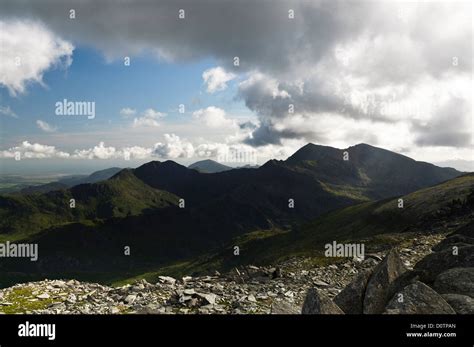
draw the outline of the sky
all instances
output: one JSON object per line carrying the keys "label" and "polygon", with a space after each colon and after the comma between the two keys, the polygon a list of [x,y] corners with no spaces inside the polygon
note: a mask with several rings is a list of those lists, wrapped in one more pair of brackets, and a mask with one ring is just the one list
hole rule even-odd
{"label": "sky", "polygon": [[455,167],[464,171],[474,171],[473,113],[472,108],[473,4],[467,1],[414,2],[398,1],[210,1],[17,1],[3,0],[0,5],[0,172],[5,173],[84,173],[113,166],[132,167],[151,160],[173,160],[185,164],[209,158],[235,166],[265,162],[271,158],[284,159],[308,142],[342,148],[365,143],[395,151],[415,159]]}

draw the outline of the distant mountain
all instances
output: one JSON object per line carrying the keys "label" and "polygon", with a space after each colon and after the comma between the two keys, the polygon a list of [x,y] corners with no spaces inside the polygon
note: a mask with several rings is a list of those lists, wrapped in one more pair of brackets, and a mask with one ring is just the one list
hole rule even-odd
{"label": "distant mountain", "polygon": [[[370,224],[364,219],[371,210],[363,206],[380,206],[373,200],[390,199],[432,186],[461,175],[455,169],[441,168],[378,148],[363,144],[343,149],[308,144],[284,161],[272,160],[255,169],[239,168],[216,173],[202,173],[171,161],[152,161],[134,169],[125,169],[107,180],[39,194],[0,196],[0,240],[22,239],[40,243],[43,254],[42,259],[37,265],[41,271],[58,273],[98,271],[122,273],[132,268],[136,271],[199,255],[214,249],[221,249],[237,238],[260,230],[278,230],[291,235],[297,239],[284,240],[280,247],[289,243],[305,246],[311,242],[300,244],[296,240],[323,233],[319,226],[306,234],[301,234],[302,226],[335,211],[328,221],[325,237],[330,237],[329,233],[341,233],[352,224],[354,232]],[[396,226],[407,218],[393,212],[372,217],[381,226]],[[422,211],[437,197],[426,194],[416,205]],[[135,257],[123,258],[123,245],[132,246]],[[69,208],[70,198],[76,199],[76,209]],[[179,198],[184,205],[177,208]]]}
{"label": "distant mountain", "polygon": [[[285,161],[271,160],[257,169],[237,169],[211,174],[203,174],[170,161],[162,162],[150,162],[134,170],[134,174],[147,184],[155,188],[168,191],[183,198],[194,206],[202,206],[213,203],[215,199],[224,200],[250,206],[265,218],[281,224],[313,218],[331,209],[342,207],[359,202],[386,198],[401,195],[451,179],[463,174],[453,169],[437,167],[431,164],[416,161],[410,158],[382,149],[363,144],[343,150],[330,147],[308,144],[299,150]],[[294,208],[289,208],[289,199],[294,201]],[[347,160],[343,160],[347,153]]]}
{"label": "distant mountain", "polygon": [[105,180],[110,178],[122,170],[122,168],[114,167],[106,169],[97,171],[96,171],[89,175],[84,177],[80,177],[76,179],[60,180],[58,181],[61,183],[68,184],[66,185],[73,186],[79,184],[90,183],[94,183]]}
{"label": "distant mountain", "polygon": [[215,161],[207,159],[208,160],[204,160],[196,162],[188,166],[188,168],[197,170],[198,171],[202,173],[215,173],[220,172],[227,171],[232,169],[233,168],[219,163]]}
{"label": "distant mountain", "polygon": [[474,172],[474,160],[464,160],[458,159],[460,160],[450,160],[438,162],[434,162],[435,165],[442,167],[448,167],[455,168],[458,170],[465,172]]}
{"label": "distant mountain", "polygon": [[28,186],[20,190],[20,193],[23,194],[44,193],[45,193],[56,190],[65,189],[69,187],[67,184],[57,181],[55,182],[47,183],[47,184]]}
{"label": "distant mountain", "polygon": [[[380,199],[407,194],[413,191],[436,184],[460,175],[458,171],[448,168],[441,168],[382,149],[363,144],[357,145],[344,150],[330,147],[308,144],[284,161],[271,160],[257,169],[236,169],[215,173],[202,173],[196,170],[187,168],[172,161],[159,162],[153,161],[134,169],[120,171],[120,174],[99,183],[76,186],[70,189],[50,192],[38,196],[12,197],[2,197],[0,201],[0,214],[10,214],[18,220],[10,219],[0,224],[7,228],[19,224],[43,213],[42,222],[46,220],[50,223],[32,225],[50,225],[56,220],[65,221],[114,217],[139,214],[144,208],[134,206],[155,206],[150,200],[153,196],[153,189],[184,199],[186,208],[217,229],[221,220],[234,226],[226,232],[230,234],[273,225],[288,227],[313,219],[327,211],[361,202]],[[64,212],[64,206],[71,197],[80,197],[80,208],[73,213],[68,209]],[[120,169],[112,168],[91,174],[86,180],[97,181]],[[126,175],[128,185],[117,184],[119,178]],[[77,213],[83,206],[88,211],[81,214]],[[16,210],[23,205],[21,211]]]}
{"label": "distant mountain", "polygon": [[[284,164],[303,170],[328,186],[329,190],[344,191],[346,186],[351,186],[371,199],[380,199],[392,196],[401,195],[457,177],[463,173],[451,168],[441,168],[429,163],[416,161],[408,157],[390,151],[365,144],[361,144],[345,149],[337,149],[330,147],[308,144],[299,150],[284,162]],[[348,160],[343,160],[345,155]]]}
{"label": "distant mountain", "polygon": [[58,181],[45,184],[41,185],[29,186],[20,190],[20,193],[25,194],[40,193],[44,193],[55,190],[63,189],[74,186],[79,184],[90,183],[94,183],[108,179],[117,173],[121,170],[121,168],[114,167],[94,172],[89,175],[81,175],[69,176],[58,180]]}

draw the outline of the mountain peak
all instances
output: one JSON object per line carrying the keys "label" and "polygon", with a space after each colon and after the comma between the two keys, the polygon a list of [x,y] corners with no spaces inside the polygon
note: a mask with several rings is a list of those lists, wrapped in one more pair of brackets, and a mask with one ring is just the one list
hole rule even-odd
{"label": "mountain peak", "polygon": [[144,164],[137,168],[136,170],[142,171],[149,170],[163,169],[178,168],[185,168],[184,166],[179,164],[174,161],[170,160],[163,161],[158,161],[154,160],[156,161],[151,161]]}
{"label": "mountain peak", "polygon": [[341,150],[333,147],[321,145],[317,145],[312,143],[309,143],[302,147],[286,160],[288,163],[292,163],[301,161],[306,160],[318,160],[330,157],[334,158],[337,157],[341,157]]}
{"label": "mountain peak", "polygon": [[193,169],[198,171],[202,173],[214,173],[226,171],[231,170],[232,168],[228,166],[222,164],[210,159],[206,159],[194,163],[188,166],[189,169]]}

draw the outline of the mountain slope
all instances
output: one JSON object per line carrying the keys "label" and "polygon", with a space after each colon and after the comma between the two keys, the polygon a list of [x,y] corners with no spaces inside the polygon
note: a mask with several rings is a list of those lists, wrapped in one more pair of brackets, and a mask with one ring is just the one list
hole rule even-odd
{"label": "mountain slope", "polygon": [[[347,186],[357,189],[365,196],[372,200],[401,195],[457,177],[463,173],[451,168],[440,168],[428,163],[416,161],[410,158],[390,151],[365,144],[361,144],[345,149],[337,149],[330,147],[308,144],[299,150],[282,164],[304,172],[327,184],[328,188],[337,192],[344,192]],[[348,160],[343,160],[346,152]]]}
{"label": "mountain slope", "polygon": [[[18,237],[25,234],[31,234],[45,228],[66,223],[89,220],[136,215],[158,208],[168,207],[177,203],[178,197],[170,193],[153,189],[135,177],[129,169],[124,169],[110,179],[97,183],[77,185],[69,189],[63,189],[41,194],[0,196],[0,235]],[[70,207],[71,199],[75,199],[75,208]]]}
{"label": "mountain slope", "polygon": [[[364,242],[367,248],[378,245],[387,246],[394,240],[404,240],[404,234],[440,232],[444,233],[470,222],[474,217],[474,174],[471,173],[422,190],[417,191],[401,197],[363,203],[332,211],[292,231],[284,231],[276,229],[258,231],[239,236],[221,250],[215,253],[210,252],[186,264],[186,271],[225,271],[243,264],[269,264],[297,256],[321,257],[325,244],[335,241],[341,243]],[[232,252],[234,245],[239,245],[242,255],[236,258]],[[399,198],[403,199],[404,207],[398,208]]]}

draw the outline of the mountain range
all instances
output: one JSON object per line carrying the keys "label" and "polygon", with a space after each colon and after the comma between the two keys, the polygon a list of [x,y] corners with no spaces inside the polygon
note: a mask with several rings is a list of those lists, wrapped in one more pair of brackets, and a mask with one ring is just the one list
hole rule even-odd
{"label": "mountain range", "polygon": [[[0,265],[0,271],[17,274],[9,277],[9,282],[33,277],[60,276],[73,273],[84,278],[99,278],[104,281],[130,276],[190,259],[200,259],[199,268],[203,268],[202,259],[217,257],[220,263],[234,264],[236,259],[229,259],[229,247],[242,241],[249,251],[258,249],[259,259],[282,252],[292,253],[315,246],[315,241],[343,235],[361,236],[385,233],[390,227],[403,232],[423,220],[418,214],[431,215],[430,204],[439,208],[460,199],[465,203],[473,190],[473,177],[450,168],[443,168],[363,143],[343,150],[309,143],[285,160],[271,160],[260,167],[230,169],[205,161],[188,168],[172,161],[152,161],[137,168],[120,170],[107,179],[46,192],[27,192],[0,196],[0,240],[36,242],[40,245],[42,255],[36,264],[8,260]],[[399,210],[395,197],[407,198],[405,209]],[[441,201],[436,200],[437,195],[427,189],[441,190]],[[124,255],[124,247],[131,247],[131,256]],[[249,261],[254,258],[239,257],[238,262]],[[261,250],[262,244],[269,249],[267,253]],[[71,208],[71,198],[76,206]]]}

